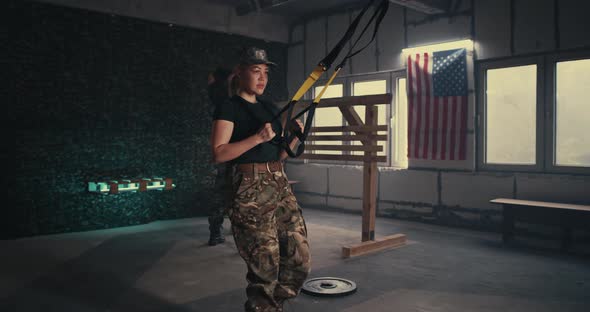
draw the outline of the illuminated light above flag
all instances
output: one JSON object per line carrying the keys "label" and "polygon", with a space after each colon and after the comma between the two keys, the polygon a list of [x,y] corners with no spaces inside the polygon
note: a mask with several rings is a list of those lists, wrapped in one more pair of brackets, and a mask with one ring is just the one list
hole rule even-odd
{"label": "illuminated light above flag", "polygon": [[465,49],[468,51],[473,51],[474,46],[473,40],[469,39],[464,40],[452,41],[419,46],[407,48],[402,50],[402,54],[406,57],[411,54],[427,52],[442,51],[446,50],[461,49]]}

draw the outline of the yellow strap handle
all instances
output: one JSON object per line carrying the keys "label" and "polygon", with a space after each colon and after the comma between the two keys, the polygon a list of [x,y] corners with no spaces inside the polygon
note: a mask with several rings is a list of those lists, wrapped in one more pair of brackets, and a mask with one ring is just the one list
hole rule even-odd
{"label": "yellow strap handle", "polygon": [[323,95],[332,82],[339,72],[341,68],[340,66],[332,75],[326,84],[322,89],[320,93],[318,94],[314,100],[314,103],[319,103]]}
{"label": "yellow strap handle", "polygon": [[[291,101],[296,102],[309,90],[327,69],[319,64],[305,81],[293,97]],[[326,91],[340,71],[342,67],[338,67],[334,72],[322,89],[316,96],[313,103],[319,103],[322,97]]]}
{"label": "yellow strap handle", "polygon": [[295,94],[292,99],[292,101],[298,101],[313,85],[321,76],[327,69],[324,67],[320,65],[318,65],[301,86],[297,92]]}

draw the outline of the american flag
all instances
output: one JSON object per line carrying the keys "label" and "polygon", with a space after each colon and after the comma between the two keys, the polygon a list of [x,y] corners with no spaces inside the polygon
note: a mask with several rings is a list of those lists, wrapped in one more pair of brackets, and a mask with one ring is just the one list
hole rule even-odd
{"label": "american flag", "polygon": [[453,50],[422,53],[409,55],[407,60],[408,124],[408,158],[442,160],[465,160],[466,154],[467,100],[468,88],[466,58],[466,48]]}

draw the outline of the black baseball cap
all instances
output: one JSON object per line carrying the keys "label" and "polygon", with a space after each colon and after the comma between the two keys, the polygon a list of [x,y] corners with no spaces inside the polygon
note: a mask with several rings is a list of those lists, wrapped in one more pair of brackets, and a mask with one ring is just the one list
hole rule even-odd
{"label": "black baseball cap", "polygon": [[255,47],[249,47],[244,49],[240,57],[240,64],[245,64],[249,65],[258,64],[265,64],[271,66],[277,66],[277,64],[268,60],[267,54],[265,50]]}

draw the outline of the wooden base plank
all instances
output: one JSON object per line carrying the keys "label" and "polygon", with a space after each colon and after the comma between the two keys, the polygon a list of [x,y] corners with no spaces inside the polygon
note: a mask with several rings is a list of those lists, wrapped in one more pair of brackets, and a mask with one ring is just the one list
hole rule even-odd
{"label": "wooden base plank", "polygon": [[388,236],[379,239],[363,242],[358,244],[347,246],[342,247],[342,258],[348,258],[391,248],[402,246],[406,244],[406,234],[396,234]]}

